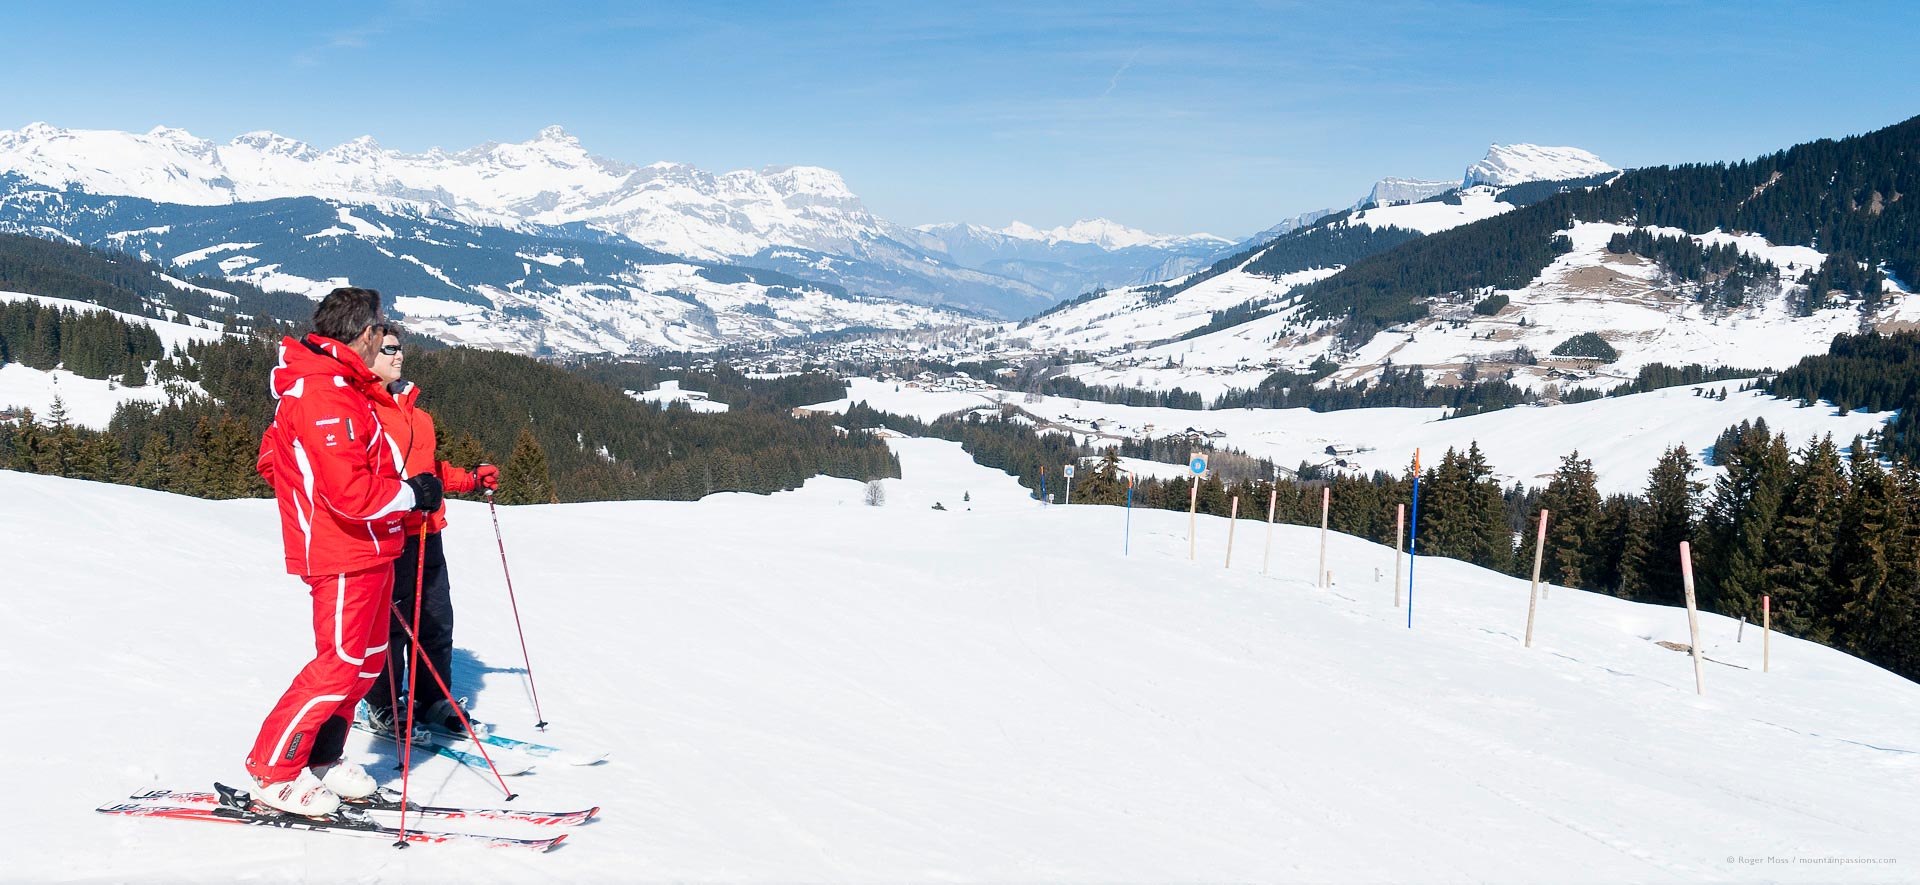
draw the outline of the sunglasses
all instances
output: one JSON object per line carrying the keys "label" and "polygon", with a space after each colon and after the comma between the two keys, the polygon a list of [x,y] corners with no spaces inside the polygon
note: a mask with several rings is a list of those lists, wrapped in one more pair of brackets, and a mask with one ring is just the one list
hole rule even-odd
{"label": "sunglasses", "polygon": [[401,345],[384,345],[379,348],[379,353],[390,356],[399,355],[403,349]]}

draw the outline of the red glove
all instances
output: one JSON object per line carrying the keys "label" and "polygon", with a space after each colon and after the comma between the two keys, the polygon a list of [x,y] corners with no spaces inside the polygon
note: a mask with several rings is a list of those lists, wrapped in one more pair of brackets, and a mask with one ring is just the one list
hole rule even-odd
{"label": "red glove", "polygon": [[447,462],[441,462],[438,466],[438,473],[446,492],[452,494],[465,494],[473,492],[476,487],[475,477],[467,471],[453,466]]}
{"label": "red glove", "polygon": [[472,474],[477,485],[490,491],[498,489],[498,482],[499,472],[496,466],[489,464],[482,464],[473,469]]}

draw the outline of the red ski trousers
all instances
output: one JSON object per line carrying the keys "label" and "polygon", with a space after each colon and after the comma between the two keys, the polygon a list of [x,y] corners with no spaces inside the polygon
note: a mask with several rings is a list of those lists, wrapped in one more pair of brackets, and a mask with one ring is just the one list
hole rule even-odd
{"label": "red ski trousers", "polygon": [[320,726],[334,716],[352,717],[356,704],[367,692],[382,669],[386,655],[393,577],[391,562],[348,574],[306,576],[312,599],[315,656],[294,679],[263,724],[246,762],[249,773],[266,784],[295,778],[306,767]]}

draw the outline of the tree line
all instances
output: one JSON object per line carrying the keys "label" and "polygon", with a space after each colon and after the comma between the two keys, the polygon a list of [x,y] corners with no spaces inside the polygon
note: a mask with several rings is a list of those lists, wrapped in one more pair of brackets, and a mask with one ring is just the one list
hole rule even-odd
{"label": "tree line", "polygon": [[83,377],[95,379],[117,378],[129,388],[147,384],[147,365],[167,355],[157,334],[148,324],[127,322],[105,310],[84,311],[27,300],[0,303],[0,366],[13,361],[44,372],[60,366]]}
{"label": "tree line", "polygon": [[1826,353],[1809,356],[1766,381],[1761,387],[1774,396],[1801,400],[1806,406],[1822,400],[1835,404],[1843,414],[1849,411],[1898,411],[1898,415],[1876,435],[1877,448],[1884,457],[1920,461],[1920,387],[1920,332],[1902,331],[1886,334],[1871,332],[1837,335]]}
{"label": "tree line", "polygon": [[[521,503],[623,499],[692,500],[716,491],[770,492],[794,488],[819,473],[861,480],[898,476],[898,462],[882,441],[865,434],[847,434],[825,418],[795,419],[778,407],[747,405],[725,413],[695,414],[683,404],[663,408],[636,400],[613,387],[533,359],[499,352],[452,348],[415,354],[407,361],[408,376],[422,387],[421,405],[435,416],[442,459],[465,466],[487,461],[504,465],[500,501]],[[231,336],[193,344],[157,363],[157,375],[197,383],[204,395],[183,387],[171,388],[165,403],[132,402],[121,405],[104,431],[72,425],[61,408],[51,415],[24,414],[18,422],[0,424],[0,465],[16,470],[128,484],[209,498],[259,497],[271,492],[253,471],[258,442],[275,408],[264,381],[277,361],[278,342],[259,336]]]}

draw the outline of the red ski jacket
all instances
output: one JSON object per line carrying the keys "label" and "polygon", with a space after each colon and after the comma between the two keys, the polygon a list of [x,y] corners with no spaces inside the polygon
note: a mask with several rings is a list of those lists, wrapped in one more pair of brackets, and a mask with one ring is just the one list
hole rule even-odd
{"label": "red ski jacket", "polygon": [[[436,473],[441,480],[448,495],[474,492],[477,484],[471,472],[443,461],[436,461],[437,437],[434,421],[430,414],[416,405],[421,390],[409,381],[399,381],[388,388],[400,388],[388,398],[375,398],[375,412],[388,436],[397,446],[397,456],[403,465],[403,476],[411,476],[421,473]],[[416,511],[406,514],[404,522],[407,536],[417,534],[423,519],[429,519],[429,533],[438,533],[446,527],[445,501],[430,518]]]}
{"label": "red ski jacket", "polygon": [[278,402],[274,419],[264,434],[256,469],[273,486],[279,506],[288,572],[298,575],[342,574],[374,567],[398,557],[403,547],[403,519],[414,504],[413,492],[403,481],[396,448],[376,416],[375,398],[391,399],[361,358],[343,343],[314,334],[301,341],[286,337],[280,345],[278,366],[272,371],[271,389]]}

